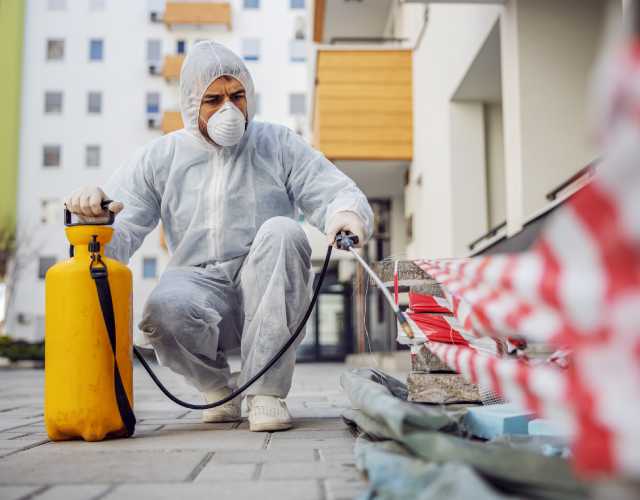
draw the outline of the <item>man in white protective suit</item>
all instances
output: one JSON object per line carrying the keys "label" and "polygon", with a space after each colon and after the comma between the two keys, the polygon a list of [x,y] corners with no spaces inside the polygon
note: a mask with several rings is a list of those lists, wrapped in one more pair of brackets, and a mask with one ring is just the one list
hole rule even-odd
{"label": "man in white protective suit", "polygon": [[[234,388],[225,352],[240,346],[242,362],[239,384],[245,381],[265,365],[294,332],[311,300],[311,250],[305,234],[294,217],[297,209],[333,243],[339,230],[355,233],[361,246],[371,235],[373,214],[365,196],[347,176],[290,129],[279,125],[254,121],[255,107],[254,83],[245,65],[235,53],[216,42],[204,41],[195,44],[183,64],[180,80],[180,104],[184,128],[154,140],[114,173],[104,189],[95,186],[78,189],[64,201],[68,209],[83,217],[105,216],[100,202],[107,199],[116,200],[108,207],[119,214],[114,225],[114,236],[105,254],[126,263],[160,220],[171,257],[167,268],[149,297],[139,327],[154,350],[160,363],[182,375],[211,402],[227,397]],[[286,430],[293,425],[284,400],[291,386],[295,360],[295,345],[246,393],[251,431]],[[240,420],[240,402],[239,398],[203,412],[203,422],[223,422]]]}

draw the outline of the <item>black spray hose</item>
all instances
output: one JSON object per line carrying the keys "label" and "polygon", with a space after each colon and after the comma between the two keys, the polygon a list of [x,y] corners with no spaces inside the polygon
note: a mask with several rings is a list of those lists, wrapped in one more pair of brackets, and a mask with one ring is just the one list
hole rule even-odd
{"label": "black spray hose", "polygon": [[[214,408],[222,405],[232,400],[244,392],[268,371],[284,354],[293,344],[302,332],[315,305],[326,274],[332,251],[332,246],[328,246],[322,269],[309,306],[300,324],[297,328],[294,333],[276,354],[271,358],[267,364],[249,379],[246,383],[234,390],[226,397],[216,402],[205,404],[193,404],[181,400],[174,395],[164,386],[137,348],[134,345],[133,350],[137,358],[162,393],[175,403],[186,408],[197,410],[202,410]],[[343,233],[342,238],[349,238],[357,244],[357,237]]]}

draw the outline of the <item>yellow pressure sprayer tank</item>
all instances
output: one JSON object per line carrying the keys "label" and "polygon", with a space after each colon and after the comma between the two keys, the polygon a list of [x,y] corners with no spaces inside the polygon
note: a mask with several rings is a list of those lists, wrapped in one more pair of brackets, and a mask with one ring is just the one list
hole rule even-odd
{"label": "yellow pressure sprayer tank", "polygon": [[[129,437],[134,431],[132,368],[132,278],[130,270],[118,261],[105,257],[104,248],[112,237],[113,229],[103,224],[71,223],[71,214],[65,210],[65,233],[71,245],[71,258],[57,264],[48,270],[45,280],[45,422],[48,435],[54,441],[82,438],[87,441],[98,441],[108,437]],[[112,224],[114,215],[110,212],[108,224]]]}

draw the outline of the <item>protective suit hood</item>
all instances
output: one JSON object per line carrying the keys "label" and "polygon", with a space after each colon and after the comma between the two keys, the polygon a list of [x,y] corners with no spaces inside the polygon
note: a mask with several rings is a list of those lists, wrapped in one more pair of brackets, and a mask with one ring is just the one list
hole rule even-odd
{"label": "protective suit hood", "polygon": [[241,58],[232,51],[221,44],[211,41],[200,41],[193,45],[182,66],[180,78],[180,103],[181,113],[185,129],[197,137],[204,139],[198,127],[198,116],[203,94],[211,83],[221,76],[226,75],[234,77],[241,82],[245,89],[247,104],[247,123],[253,119],[255,112],[255,93],[253,80],[247,68]]}

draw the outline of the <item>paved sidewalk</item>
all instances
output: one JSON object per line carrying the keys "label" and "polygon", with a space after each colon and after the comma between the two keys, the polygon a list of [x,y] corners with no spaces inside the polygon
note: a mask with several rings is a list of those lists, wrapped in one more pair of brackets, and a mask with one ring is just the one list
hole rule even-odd
{"label": "paved sidewalk", "polygon": [[[91,443],[81,441],[54,443],[48,441],[43,425],[42,404],[43,371],[31,370],[0,371],[0,500],[103,499],[107,500],[153,498],[178,500],[201,499],[333,499],[352,498],[364,489],[365,483],[355,468],[352,451],[354,439],[340,418],[341,409],[349,404],[338,386],[339,375],[346,368],[340,364],[299,364],[297,368],[292,391],[287,401],[296,424],[294,430],[278,433],[251,433],[246,422],[231,424],[200,424],[200,412],[184,410],[165,400],[141,368],[135,368],[135,407],[138,423],[134,438]],[[199,402],[198,394],[167,370],[160,370],[160,375],[179,396]]]}

